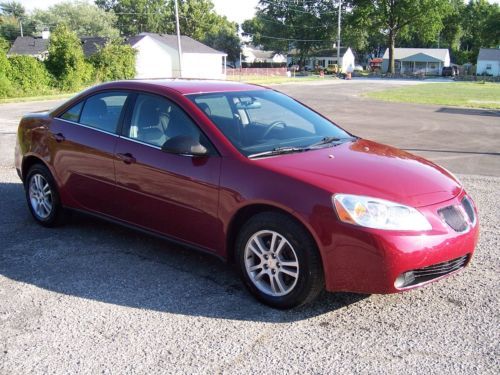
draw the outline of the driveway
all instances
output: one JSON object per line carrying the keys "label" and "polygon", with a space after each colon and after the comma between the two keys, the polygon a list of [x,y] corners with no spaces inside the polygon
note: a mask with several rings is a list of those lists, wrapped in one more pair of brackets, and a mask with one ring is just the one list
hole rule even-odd
{"label": "driveway", "polygon": [[398,147],[432,160],[455,173],[500,176],[500,111],[461,108],[377,101],[361,96],[365,92],[412,84],[427,84],[413,81],[391,81],[355,79],[351,81],[341,81],[302,85],[293,84],[283,85],[274,85],[273,88],[292,96],[322,113],[347,130],[358,136]]}

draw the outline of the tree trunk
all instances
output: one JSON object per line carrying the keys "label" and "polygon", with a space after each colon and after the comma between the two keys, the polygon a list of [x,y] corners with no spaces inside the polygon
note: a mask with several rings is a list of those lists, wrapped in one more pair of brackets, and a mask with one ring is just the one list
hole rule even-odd
{"label": "tree trunk", "polygon": [[395,72],[395,62],[394,58],[395,40],[396,35],[395,34],[394,30],[391,28],[389,31],[389,64],[388,68],[387,73],[394,74]]}

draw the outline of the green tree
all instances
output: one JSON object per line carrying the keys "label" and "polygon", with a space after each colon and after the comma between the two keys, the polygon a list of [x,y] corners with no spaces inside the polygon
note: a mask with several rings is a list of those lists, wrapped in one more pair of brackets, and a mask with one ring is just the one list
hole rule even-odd
{"label": "green tree", "polygon": [[289,0],[282,0],[268,1],[260,0],[259,8],[254,19],[245,21],[242,26],[244,33],[250,35],[254,44],[263,46],[263,48],[286,54],[292,47],[297,50],[299,58],[299,64],[303,65],[306,58],[313,49],[331,47],[336,38],[337,22],[336,24],[337,10],[331,0],[322,0],[297,2],[292,4]]}
{"label": "green tree", "polygon": [[9,43],[4,39],[0,37],[0,97],[9,97],[13,89],[12,85],[10,81],[7,77],[10,71],[10,65],[9,60],[6,55],[9,47]]}
{"label": "green tree", "polygon": [[224,28],[214,33],[210,34],[204,39],[204,43],[217,50],[222,51],[228,54],[227,61],[235,63],[239,59],[239,55],[241,51],[240,40],[235,30],[232,30]]}
{"label": "green tree", "polygon": [[16,19],[20,19],[26,15],[26,12],[24,6],[20,3],[16,1],[6,1],[4,2],[0,2],[0,8],[2,12],[3,15],[16,18]]}
{"label": "green tree", "polygon": [[46,61],[47,68],[54,78],[56,86],[64,90],[77,90],[90,81],[92,70],[92,66],[85,61],[80,39],[75,32],[71,31],[68,26],[64,24],[60,24],[53,32],[50,39],[48,51],[50,55]]}
{"label": "green tree", "polygon": [[[226,17],[218,15],[215,11],[211,0],[179,0],[179,20],[181,33],[194,39],[227,53],[231,60],[238,56],[240,51],[240,45],[237,33],[237,24],[228,21]],[[117,25],[123,35],[129,36],[144,32],[172,34],[176,32],[173,0],[97,0],[96,4],[105,11],[114,11],[117,16]]]}
{"label": "green tree", "polygon": [[411,29],[419,30],[421,40],[429,40],[433,38],[440,32],[443,27],[442,20],[449,11],[449,2],[441,0],[375,0],[371,2],[372,6],[372,16],[381,30],[385,30],[389,52],[389,62],[388,73],[395,73],[394,56],[394,50],[397,38],[402,35],[407,35]]}
{"label": "green tree", "polygon": [[173,9],[169,1],[161,0],[96,0],[95,2],[98,7],[108,12],[114,12],[116,15],[116,25],[119,29],[122,35],[129,36],[135,35],[142,32],[165,33],[175,30],[175,23],[172,23],[173,15]]}
{"label": "green tree", "polygon": [[128,45],[124,45],[116,41],[106,44],[100,51],[90,57],[90,61],[94,68],[94,73],[96,81],[107,81],[125,79],[130,79],[135,77],[135,58],[136,50]]}
{"label": "green tree", "polygon": [[25,9],[20,2],[12,1],[8,1],[6,2],[0,2],[0,37],[4,38],[10,41],[14,41],[16,37],[20,35],[20,23],[26,15]]}
{"label": "green tree", "polygon": [[480,48],[496,48],[500,43],[500,13],[500,6],[497,4],[491,4],[484,0],[470,0],[463,11],[462,20],[462,25],[464,32],[461,42],[461,51],[467,51],[466,56],[469,56],[469,62],[475,62]]}
{"label": "green tree", "polygon": [[31,56],[16,55],[9,58],[10,69],[7,76],[8,80],[24,93],[32,94],[47,88],[50,81],[48,73],[43,63]]}
{"label": "green tree", "polygon": [[119,30],[114,27],[117,19],[113,11],[107,12],[92,4],[82,1],[73,2],[67,1],[52,6],[45,10],[35,10],[31,16],[31,20],[39,31],[46,27],[52,28],[62,23],[64,23],[80,37],[87,36],[96,36],[114,38],[119,37]]}

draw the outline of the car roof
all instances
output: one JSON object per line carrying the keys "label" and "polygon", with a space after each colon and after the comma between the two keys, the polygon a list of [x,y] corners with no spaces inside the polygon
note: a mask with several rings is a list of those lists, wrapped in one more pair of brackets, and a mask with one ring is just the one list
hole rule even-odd
{"label": "car roof", "polygon": [[132,80],[109,82],[100,86],[100,87],[113,88],[123,88],[124,86],[136,88],[144,88],[154,86],[158,88],[166,88],[175,90],[184,95],[203,93],[232,92],[236,91],[265,90],[266,88],[261,86],[255,85],[232,81],[213,80],[193,79],[135,79],[137,80]]}

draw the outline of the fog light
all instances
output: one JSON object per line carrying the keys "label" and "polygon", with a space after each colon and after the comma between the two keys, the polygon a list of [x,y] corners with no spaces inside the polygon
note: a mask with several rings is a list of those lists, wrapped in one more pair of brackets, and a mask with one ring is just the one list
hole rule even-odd
{"label": "fog light", "polygon": [[395,281],[394,286],[399,289],[407,286],[411,284],[415,279],[415,277],[413,271],[409,271],[404,273],[403,273],[397,277]]}

